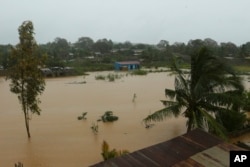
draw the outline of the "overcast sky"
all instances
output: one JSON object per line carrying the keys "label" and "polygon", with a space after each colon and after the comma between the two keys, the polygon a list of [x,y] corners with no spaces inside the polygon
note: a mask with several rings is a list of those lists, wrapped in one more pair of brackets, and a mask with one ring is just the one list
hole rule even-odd
{"label": "overcast sky", "polygon": [[18,27],[26,20],[31,20],[35,28],[35,36],[37,43],[43,43],[52,42],[57,37],[65,38],[70,42],[76,42],[80,36],[90,37],[94,40],[105,38],[110,39],[115,42],[121,42],[130,41],[133,43],[143,43],[156,44],[163,39],[169,41],[171,44],[175,42],[187,42],[191,39],[204,39],[208,37],[220,42],[230,42],[240,45],[250,41],[250,0],[0,0],[0,44],[16,44],[18,41]]}

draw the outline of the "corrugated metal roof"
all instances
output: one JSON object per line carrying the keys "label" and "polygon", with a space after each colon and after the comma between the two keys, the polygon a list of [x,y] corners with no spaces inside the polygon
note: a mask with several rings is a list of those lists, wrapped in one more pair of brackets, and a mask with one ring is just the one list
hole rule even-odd
{"label": "corrugated metal roof", "polygon": [[197,129],[190,132],[172,139],[168,141],[157,144],[134,152],[126,155],[101,162],[92,166],[93,167],[146,167],[173,166],[175,167],[188,166],[192,167],[195,166],[199,167],[200,166],[204,167],[205,166],[209,167],[212,166],[222,167],[229,166],[229,150],[245,150],[234,145],[227,143],[220,139],[199,129]]}

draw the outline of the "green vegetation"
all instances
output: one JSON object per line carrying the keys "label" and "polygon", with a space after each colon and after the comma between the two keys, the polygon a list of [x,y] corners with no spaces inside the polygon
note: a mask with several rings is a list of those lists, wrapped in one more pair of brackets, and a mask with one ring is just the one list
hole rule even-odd
{"label": "green vegetation", "polygon": [[105,122],[112,122],[118,120],[118,117],[113,115],[113,111],[107,111],[104,113],[105,114],[101,116],[102,121]]}
{"label": "green vegetation", "polygon": [[83,58],[75,58],[77,59],[73,59],[65,61],[62,66],[66,66],[73,67],[75,70],[77,75],[81,75],[88,71],[109,71],[114,69],[113,65],[114,64],[110,62],[110,63],[99,62],[96,60],[91,60]]}
{"label": "green vegetation", "polygon": [[107,78],[103,75],[98,75],[94,77],[96,78],[94,79],[99,80],[105,80]]}
{"label": "green vegetation", "polygon": [[220,122],[225,129],[226,129],[228,133],[231,133],[239,131],[248,126],[246,114],[244,112],[240,112],[232,110],[233,111],[227,112],[229,111],[224,111],[218,112],[218,116],[216,118],[217,122]]}
{"label": "green vegetation", "polygon": [[235,70],[240,74],[247,74],[247,76],[249,71],[250,73],[250,66],[240,65],[242,66],[236,65],[238,66],[234,66]]}
{"label": "green vegetation", "polygon": [[244,89],[241,79],[237,76],[232,68],[223,61],[222,61],[217,57],[212,55],[208,49],[203,47],[196,52],[191,56],[191,67],[189,75],[182,70],[181,71],[179,64],[179,59],[175,59],[173,63],[172,69],[175,75],[175,90],[165,89],[165,94],[168,100],[161,100],[166,107],[146,117],[144,121],[146,124],[151,121],[162,121],[166,117],[173,116],[177,117],[183,114],[187,119],[187,131],[197,128],[204,129],[221,137],[226,138],[228,132],[234,129],[238,129],[242,126],[240,125],[236,127],[229,126],[226,122],[223,118],[226,114],[230,113],[227,118],[232,118],[231,116],[235,117],[236,121],[240,121],[240,123],[246,122],[246,119],[242,117],[240,109],[243,104],[242,100]]}
{"label": "green vegetation", "polygon": [[33,25],[31,21],[24,21],[18,30],[20,42],[16,46],[12,48],[11,54],[9,58],[8,65],[8,74],[7,79],[11,79],[10,88],[11,92],[16,93],[21,104],[25,119],[25,124],[27,132],[28,138],[31,137],[30,133],[29,122],[31,118],[31,114],[36,114],[40,115],[40,109],[38,105],[40,102],[38,96],[41,95],[45,88],[45,82],[41,72],[38,67],[43,67],[44,60],[42,56],[37,53],[37,45],[33,36],[34,34],[34,30]]}
{"label": "green vegetation", "polygon": [[147,71],[143,70],[133,70],[132,72],[131,70],[131,75],[147,75]]}
{"label": "green vegetation", "polygon": [[249,112],[250,112],[250,92],[249,91],[245,91],[243,95],[245,97],[243,99],[244,103],[243,110]]}
{"label": "green vegetation", "polygon": [[120,76],[117,74],[108,74],[107,77],[110,82],[116,81],[114,80],[116,79],[120,79]]}
{"label": "green vegetation", "polygon": [[98,129],[99,129],[98,123],[92,123],[92,124],[91,128],[94,134],[97,134],[98,133]]}
{"label": "green vegetation", "polygon": [[87,118],[86,119],[87,112],[83,112],[81,116],[78,116],[78,120],[86,120]]}
{"label": "green vegetation", "polygon": [[120,79],[124,76],[121,74],[115,74],[109,73],[109,74],[105,76],[106,75],[99,75],[95,76],[95,79],[98,80],[108,80],[109,82],[113,82],[117,79]]}
{"label": "green vegetation", "polygon": [[102,148],[102,152],[101,154],[104,160],[106,160],[117,157],[124,155],[129,153],[129,151],[125,150],[118,150],[118,151],[115,149],[110,150],[112,149],[110,149],[108,143],[105,141],[103,141]]}
{"label": "green vegetation", "polygon": [[[189,43],[177,42],[170,44],[167,40],[162,40],[158,43],[153,45],[140,43],[138,44],[134,44],[128,41],[118,43],[106,38],[95,41],[89,37],[80,37],[76,42],[72,43],[63,38],[57,37],[51,42],[38,45],[37,53],[47,55],[46,68],[57,67],[74,67],[74,74],[70,75],[81,75],[88,71],[101,71],[114,70],[114,62],[118,61],[139,60],[141,61],[141,66],[148,68],[169,67],[171,66],[171,60],[173,56],[182,58],[183,62],[181,68],[190,68],[190,60],[189,56],[193,51],[202,46],[206,47],[213,52],[214,55],[224,59],[242,73],[245,74],[250,71],[249,67],[250,63],[250,59],[248,59],[250,55],[250,41],[240,46],[236,46],[233,42],[223,42],[219,44],[214,40],[210,38],[203,39],[192,39],[187,42]],[[7,60],[10,55],[11,45],[0,45],[0,67],[3,69],[7,69]],[[4,75],[6,72],[0,69],[0,75]]]}

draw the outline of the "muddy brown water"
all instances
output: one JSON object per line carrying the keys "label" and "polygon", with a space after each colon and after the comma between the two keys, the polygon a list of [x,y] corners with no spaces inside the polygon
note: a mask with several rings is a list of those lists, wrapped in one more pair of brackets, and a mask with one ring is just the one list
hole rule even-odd
{"label": "muddy brown water", "polygon": [[[125,73],[118,73],[122,78],[113,82],[104,81],[94,79],[98,75],[106,75],[111,72],[93,72],[88,76],[46,79],[46,88],[41,98],[42,103],[40,104],[42,111],[41,116],[33,115],[30,124],[32,138],[29,141],[25,130],[24,119],[17,96],[9,91],[9,82],[4,80],[4,78],[0,78],[0,137],[0,166],[11,167],[19,161],[23,163],[25,167],[61,167],[65,166],[79,167],[88,166],[102,161],[101,150],[101,145],[104,139],[108,142],[111,148],[122,149],[126,149],[131,152],[173,138],[186,132],[185,122],[185,118],[169,118],[162,122],[156,123],[151,129],[146,129],[142,123],[142,119],[151,113],[162,108],[161,99],[165,99],[164,92],[164,88],[173,88],[174,78],[166,73],[151,73],[146,76],[126,76]],[[110,110],[119,117],[118,121],[111,123],[98,122],[99,130],[98,134],[94,134],[90,128],[103,113]],[[77,120],[77,117],[83,112],[88,112],[86,120]],[[87,84],[79,84],[85,80]],[[136,93],[136,97],[133,103],[133,97]]]}

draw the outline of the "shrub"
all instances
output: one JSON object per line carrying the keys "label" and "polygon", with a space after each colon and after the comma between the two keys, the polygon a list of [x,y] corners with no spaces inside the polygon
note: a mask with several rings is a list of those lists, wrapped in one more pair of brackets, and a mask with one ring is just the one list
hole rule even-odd
{"label": "shrub", "polygon": [[97,134],[98,132],[98,127],[99,129],[98,123],[94,124],[96,123],[92,123],[91,130],[92,128],[93,133]]}
{"label": "shrub", "polygon": [[115,75],[113,74],[108,74],[107,77],[110,82],[116,81],[115,80]]}
{"label": "shrub", "polygon": [[143,70],[135,70],[130,73],[133,75],[147,75],[147,71]]}
{"label": "shrub", "polygon": [[106,77],[102,75],[99,75],[95,76],[95,79],[98,80],[105,80],[106,78]]}
{"label": "shrub", "polygon": [[85,120],[87,118],[85,117],[87,114],[87,112],[83,112],[81,116],[78,116],[78,120]]}
{"label": "shrub", "polygon": [[123,76],[121,75],[109,73],[107,76],[103,75],[99,75],[95,76],[95,79],[98,80],[106,80],[106,79],[111,82],[115,81],[115,79],[119,79]]}
{"label": "shrub", "polygon": [[113,112],[111,111],[107,111],[104,113],[105,114],[101,116],[102,121],[105,122],[112,122],[118,120],[118,117],[113,115]]}

